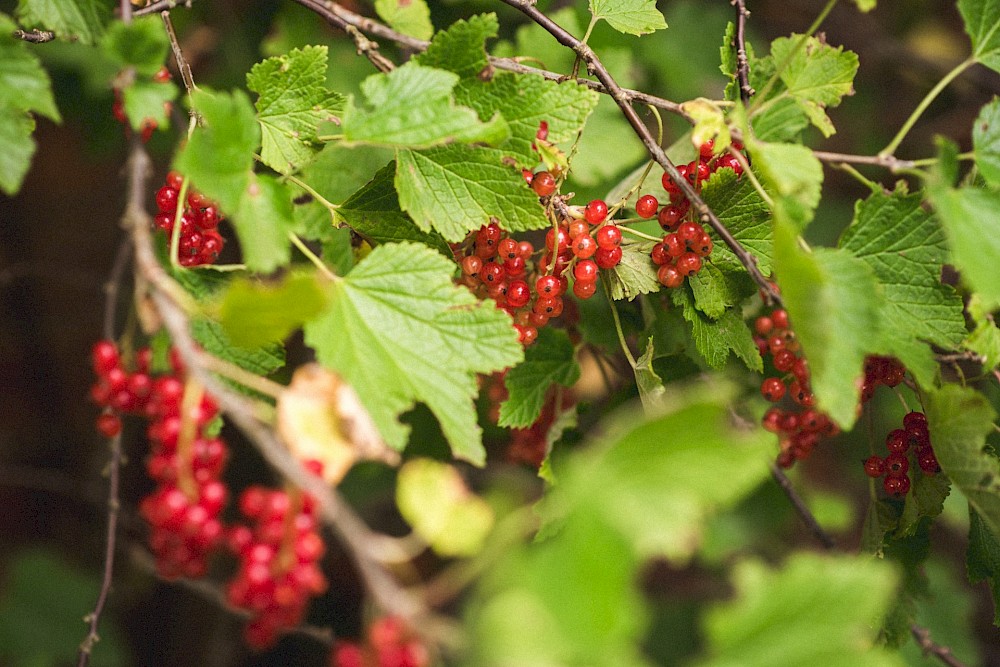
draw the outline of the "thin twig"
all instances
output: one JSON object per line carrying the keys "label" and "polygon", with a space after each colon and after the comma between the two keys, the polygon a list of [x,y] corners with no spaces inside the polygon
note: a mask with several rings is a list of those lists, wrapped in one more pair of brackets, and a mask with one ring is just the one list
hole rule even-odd
{"label": "thin twig", "polygon": [[133,16],[139,17],[163,11],[172,9],[179,6],[190,8],[192,0],[158,0],[142,8],[134,10]]}
{"label": "thin twig", "polygon": [[810,532],[822,545],[826,550],[834,550],[837,546],[835,540],[821,526],[804,501],[794,488],[791,481],[773,461],[770,465],[772,477],[779,485],[797,513]]}
{"label": "thin twig", "polygon": [[933,656],[949,667],[966,667],[964,663],[957,659],[952,652],[950,648],[937,644],[931,639],[929,630],[916,624],[911,624],[910,629],[913,637],[925,656]]}
{"label": "thin twig", "polygon": [[893,172],[906,169],[912,169],[917,166],[915,162],[911,160],[904,160],[888,155],[883,155],[867,156],[820,151],[813,151],[813,155],[822,162],[854,164],[877,166],[886,168]]}
{"label": "thin twig", "polygon": [[690,182],[682,177],[640,118],[621,88],[607,70],[593,50],[544,14],[528,0],[501,0],[506,4],[516,8],[554,37],[559,43],[571,49],[587,63],[588,71],[597,77],[617,104],[625,117],[652,157],[679,187],[697,213],[701,222],[710,225],[736,256],[766,297],[770,304],[782,305],[780,296],[775,288],[759,270],[755,257],[740,244],[703,200]]}
{"label": "thin twig", "polygon": [[191,69],[184,56],[176,35],[170,16],[169,11],[162,11],[160,15],[166,29],[174,58],[184,86],[189,96],[191,96],[196,88]]}
{"label": "thin twig", "polygon": [[115,324],[119,294],[125,270],[132,256],[132,246],[128,238],[124,238],[119,246],[109,278],[103,285],[103,290],[105,298],[102,332],[104,340],[113,340],[115,336]]}
{"label": "thin twig", "polygon": [[26,31],[21,29],[18,29],[13,32],[13,36],[18,39],[31,43],[38,44],[49,42],[56,39],[54,32],[35,29]]}
{"label": "thin twig", "polygon": [[750,99],[755,93],[749,82],[749,60],[747,55],[745,33],[746,21],[750,14],[746,7],[746,0],[731,0],[737,11],[737,16],[735,38],[735,45],[737,57],[737,66],[736,77],[738,82],[741,100],[745,107],[749,105]]}

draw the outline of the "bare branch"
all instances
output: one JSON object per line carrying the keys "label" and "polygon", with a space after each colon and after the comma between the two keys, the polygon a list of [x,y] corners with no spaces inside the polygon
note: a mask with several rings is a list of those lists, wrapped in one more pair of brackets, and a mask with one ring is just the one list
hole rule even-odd
{"label": "bare branch", "polygon": [[56,37],[54,32],[35,29],[27,31],[18,29],[13,32],[13,36],[18,39],[31,43],[38,44],[49,42],[55,40]]}
{"label": "bare branch", "polygon": [[819,523],[804,501],[794,488],[791,481],[773,461],[770,465],[772,477],[776,481],[791,503],[796,512],[814,537],[819,541],[826,550],[834,550],[837,546],[834,540]]}
{"label": "bare branch", "polygon": [[950,648],[937,644],[931,639],[929,630],[916,624],[910,626],[911,633],[917,644],[921,649],[925,656],[932,656],[949,667],[966,667],[964,663],[957,659],[953,654]]}
{"label": "bare branch", "polygon": [[133,10],[133,16],[139,17],[172,9],[179,6],[190,8],[192,0],[157,0],[140,9]]}
{"label": "bare branch", "polygon": [[174,58],[184,86],[189,96],[192,95],[196,87],[190,66],[186,61],[179,43],[168,11],[162,11],[160,15],[164,24],[169,40]]}
{"label": "bare branch", "polygon": [[749,79],[749,60],[747,55],[745,33],[746,21],[750,14],[746,7],[746,0],[730,0],[737,10],[737,16],[735,38],[735,45],[737,57],[737,67],[736,76],[743,105],[749,105],[750,98],[757,92],[751,87]]}

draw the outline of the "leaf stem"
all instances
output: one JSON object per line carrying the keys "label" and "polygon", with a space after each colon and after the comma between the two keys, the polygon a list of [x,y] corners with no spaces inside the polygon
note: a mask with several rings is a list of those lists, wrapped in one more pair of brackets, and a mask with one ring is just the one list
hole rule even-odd
{"label": "leaf stem", "polygon": [[321,273],[332,281],[337,281],[341,278],[334,273],[326,266],[322,259],[315,254],[302,240],[298,235],[293,232],[289,232],[288,236],[291,241],[302,254],[314,264]]}
{"label": "leaf stem", "polygon": [[306,192],[327,209],[333,217],[335,211],[341,206],[334,204],[318,193],[315,189],[293,174],[288,174],[283,177]]}
{"label": "leaf stem", "polygon": [[662,240],[660,237],[653,236],[640,231],[621,224],[619,224],[619,228],[623,233],[627,233],[639,238],[647,240],[654,241],[658,242]]}
{"label": "leaf stem", "polygon": [[879,152],[879,157],[892,156],[906,136],[929,106],[944,89],[958,76],[971,66],[977,62],[975,58],[971,56],[960,63],[945,75],[927,94],[886,147]]}
{"label": "leaf stem", "polygon": [[182,182],[181,188],[178,194],[177,206],[171,231],[171,236],[169,248],[169,256],[172,267],[176,270],[187,270],[179,263],[179,245],[181,233],[181,222],[189,188],[190,180],[186,175]]}
{"label": "leaf stem", "polygon": [[630,350],[627,344],[621,324],[619,315],[613,299],[611,296],[610,289],[606,280],[602,281],[612,315],[618,339],[623,351],[630,366],[634,371],[637,366],[635,359]]}

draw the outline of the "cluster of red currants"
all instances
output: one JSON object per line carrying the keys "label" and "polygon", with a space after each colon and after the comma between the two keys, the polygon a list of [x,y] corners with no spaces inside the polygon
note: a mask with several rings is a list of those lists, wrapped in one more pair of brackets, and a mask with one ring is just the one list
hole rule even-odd
{"label": "cluster of red currants", "polygon": [[[526,464],[538,469],[548,453],[549,444],[548,439],[549,433],[559,414],[571,408],[576,402],[576,398],[572,390],[564,387],[560,388],[553,386],[547,390],[540,416],[527,428],[511,428],[511,438],[508,444],[505,456],[510,463]],[[504,382],[505,372],[484,377],[484,392],[489,402],[487,417],[494,424],[498,422],[500,405],[507,400],[509,395]]]}
{"label": "cluster of red currants", "polygon": [[330,667],[427,667],[431,662],[428,650],[400,618],[393,616],[384,616],[374,621],[368,628],[366,645],[344,641],[337,642],[331,657]]}
{"label": "cluster of red currants", "polygon": [[835,423],[823,412],[815,408],[815,398],[810,387],[810,375],[807,361],[798,355],[800,346],[789,324],[787,312],[777,308],[768,315],[756,318],[754,340],[762,357],[771,359],[772,366],[780,375],[765,378],[761,385],[761,393],[768,401],[776,403],[789,396],[794,406],[787,409],[772,407],[765,414],[762,421],[763,428],[779,435],[780,450],[776,462],[783,468],[790,468],[795,461],[807,458],[821,439],[835,435],[839,430]]}
{"label": "cluster of red currants", "polygon": [[864,378],[861,390],[861,403],[866,402],[871,399],[878,386],[896,387],[903,381],[905,373],[905,367],[896,359],[892,357],[876,356],[868,356],[864,364]]}
{"label": "cluster of red currants", "polygon": [[105,436],[116,435],[121,429],[120,413],[146,416],[150,421],[146,432],[153,448],[146,464],[147,473],[159,486],[140,502],[140,513],[151,526],[150,546],[155,556],[157,572],[165,578],[200,577],[206,573],[208,559],[221,540],[224,531],[219,516],[227,501],[228,491],[220,477],[227,459],[227,446],[221,438],[208,436],[203,430],[218,414],[216,403],[195,384],[185,385],[183,367],[176,354],[171,354],[172,373],[153,378],[150,373],[150,352],[147,347],[137,352],[134,372],[126,371],[114,342],[101,340],[92,348],[92,360],[98,380],[91,390],[91,397],[106,409],[98,419],[98,428]]}
{"label": "cluster of red currants", "polygon": [[[236,576],[227,586],[227,601],[234,606],[250,611],[254,616],[245,631],[245,639],[253,647],[264,648],[273,644],[282,629],[296,626],[303,621],[310,599],[327,591],[327,581],[318,564],[325,552],[325,545],[317,530],[316,503],[312,497],[294,488],[288,491],[252,486],[244,490],[239,499],[240,511],[254,523],[254,527],[235,525],[228,532],[228,545],[241,562]],[[316,461],[305,464],[317,476],[322,473],[322,464]]]}
{"label": "cluster of red currants", "polygon": [[[181,265],[189,267],[210,264],[215,262],[224,245],[224,239],[217,229],[219,223],[223,218],[216,204],[200,193],[190,189],[179,217],[180,229],[178,256]],[[159,212],[154,218],[155,225],[166,232],[169,244],[177,217],[180,194],[184,179],[179,173],[172,171],[167,174],[165,185],[156,192],[156,204]]]}
{"label": "cluster of red currants", "polygon": [[910,412],[903,417],[903,428],[891,431],[886,438],[886,444],[889,454],[884,458],[877,455],[870,456],[864,463],[864,469],[867,475],[875,479],[882,478],[884,491],[892,497],[901,498],[911,489],[911,481],[909,476],[910,460],[908,453],[912,451],[917,465],[924,475],[934,475],[941,470],[931,444],[926,417],[922,412]]}
{"label": "cluster of red currants", "polygon": [[[655,196],[649,194],[639,197],[636,206],[636,213],[642,218],[650,219],[656,217],[666,235],[651,249],[651,260],[658,266],[657,277],[660,283],[669,288],[679,287],[687,277],[695,274],[702,269],[703,260],[712,253],[713,241],[705,229],[697,221],[689,220],[690,202],[670,176],[664,172],[662,186],[670,196],[670,202],[661,207]],[[742,174],[743,168],[738,158],[729,153],[714,155],[714,141],[710,140],[699,146],[699,157],[690,163],[676,167],[681,177],[687,179],[696,190],[717,170],[726,168],[731,169],[738,175]],[[742,150],[742,145],[734,143],[735,150]]]}
{"label": "cluster of red currants", "polygon": [[[126,137],[131,132],[131,126],[125,110],[122,89],[116,85],[113,89],[114,99],[112,110],[113,117],[125,126]],[[143,143],[147,143],[158,126],[154,118],[148,117],[142,120],[140,127],[140,137]],[[172,78],[168,69],[163,66],[152,78],[153,83],[168,83]],[[173,107],[171,101],[164,101],[164,108],[167,115],[171,113]]]}

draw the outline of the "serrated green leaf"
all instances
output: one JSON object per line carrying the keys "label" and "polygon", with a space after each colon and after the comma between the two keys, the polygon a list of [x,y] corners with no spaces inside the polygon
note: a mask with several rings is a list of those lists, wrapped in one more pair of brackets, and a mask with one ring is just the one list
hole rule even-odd
{"label": "serrated green leaf", "polygon": [[456,468],[444,463],[424,458],[407,461],[398,472],[396,491],[396,503],[403,517],[423,539],[427,541],[438,554],[446,557],[472,556],[482,550],[483,544],[494,523],[494,512],[484,500],[470,492]]}
{"label": "serrated green leaf", "polygon": [[11,36],[17,26],[5,15],[0,12],[0,62],[4,63],[0,71],[0,108],[8,107],[21,111],[35,112],[48,118],[55,122],[60,122],[61,118],[54,100],[50,78],[38,59],[29,49],[26,43]]}
{"label": "serrated green leaf", "polygon": [[641,294],[646,294],[658,291],[661,287],[657,277],[657,270],[650,257],[650,252],[654,244],[650,241],[633,241],[629,240],[621,244],[622,258],[618,265],[603,273],[608,282],[612,299],[617,300],[625,299],[630,300]]}
{"label": "serrated green leaf", "polygon": [[426,0],[375,0],[374,6],[377,14],[393,29],[404,34],[424,40],[429,39],[433,33],[433,26],[430,19],[430,12]]}
{"label": "serrated green leaf", "polygon": [[973,126],[972,133],[974,154],[977,168],[985,180],[995,186],[1000,185],[1000,99],[995,97],[991,102],[983,106]]}
{"label": "serrated green leaf", "polygon": [[12,196],[18,192],[30,165],[36,146],[31,136],[35,128],[35,122],[27,113],[5,105],[0,105],[0,190]]}
{"label": "serrated green leaf", "polygon": [[910,491],[906,496],[903,510],[897,531],[897,536],[906,536],[914,534],[920,521],[925,518],[933,519],[943,511],[943,504],[950,492],[950,483],[946,476],[940,474],[928,475],[919,470],[911,471],[912,486]]}
{"label": "serrated green leaf", "polygon": [[227,286],[219,306],[219,322],[234,345],[245,347],[259,347],[269,343],[280,342],[294,330],[321,312],[327,303],[327,293],[313,273],[289,273],[277,284],[264,283],[246,278],[236,278]]}
{"label": "serrated green leaf", "polygon": [[960,272],[965,283],[980,294],[991,305],[1000,304],[1000,273],[996,270],[1000,263],[1000,193],[978,189],[964,188],[962,189],[931,190],[931,201],[939,214],[946,233],[951,251],[951,262]]}
{"label": "serrated green leaf", "polygon": [[110,5],[100,0],[19,0],[16,12],[17,19],[23,24],[50,30],[60,39],[74,39],[86,45],[95,44],[103,34],[110,17]]}
{"label": "serrated green leaf", "polygon": [[651,335],[647,341],[646,348],[643,353],[636,361],[634,372],[640,400],[645,410],[650,411],[658,407],[666,391],[662,380],[653,367],[653,361],[656,356],[654,344],[654,339]]}
{"label": "serrated green leaf", "polygon": [[756,290],[740,264],[731,265],[710,261],[705,261],[700,271],[688,277],[688,283],[691,288],[696,307],[710,318],[715,319],[721,318],[726,310],[736,305]]}
{"label": "serrated green leaf", "polygon": [[455,74],[410,62],[386,74],[375,74],[362,82],[361,88],[367,103],[364,108],[357,106],[352,98],[347,102],[343,119],[343,137],[347,145],[363,144],[402,148],[422,149],[453,142],[480,142],[488,144],[498,144],[508,137],[509,131],[502,117],[494,117],[484,124],[473,110],[455,104],[451,94],[460,78]]}
{"label": "serrated green leaf", "polygon": [[971,584],[986,581],[990,588],[994,603],[994,625],[1000,626],[1000,541],[974,509],[970,506],[970,516],[969,539],[967,554],[968,577]]}
{"label": "serrated green leaf", "polygon": [[333,120],[342,110],[345,97],[326,88],[326,76],[328,51],[326,46],[308,46],[301,49],[294,49],[286,55],[269,58],[253,66],[247,77],[247,88],[259,95],[256,104],[262,139],[261,157],[264,163],[281,173],[287,174],[295,171],[311,159],[318,148],[317,127],[321,122]]}
{"label": "serrated green leaf", "polygon": [[736,25],[730,20],[726,26],[720,50],[720,63],[719,70],[728,80],[724,93],[724,99],[735,102],[739,97],[739,90],[736,78],[737,67],[736,38]]}
{"label": "serrated green leaf", "polygon": [[970,508],[974,508],[994,536],[1000,533],[1000,461],[984,451],[985,436],[992,431],[996,415],[987,398],[974,390],[953,385],[946,385],[939,390],[926,393],[924,404],[935,454],[943,471],[968,500]]}
{"label": "serrated green leaf", "polygon": [[157,16],[137,17],[129,26],[121,22],[115,22],[111,24],[101,40],[100,47],[108,57],[122,68],[129,66],[134,67],[138,75],[143,78],[150,78],[163,67],[169,50],[169,40],[161,19]]}
{"label": "serrated green leaf", "polygon": [[340,205],[336,212],[354,231],[374,245],[390,242],[416,241],[436,250],[446,257],[453,258],[453,253],[449,246],[440,235],[434,232],[426,232],[417,227],[407,214],[401,210],[393,181],[396,170],[395,162],[391,162],[378,171],[372,179]]}
{"label": "serrated green leaf", "polygon": [[260,143],[259,127],[250,101],[242,91],[235,91],[231,94],[211,92],[201,88],[193,93],[193,105],[204,121],[204,125],[197,128],[186,145],[175,157],[173,167],[190,178],[198,190],[217,202],[225,213],[232,215],[239,207],[249,184],[254,162],[254,154]]}
{"label": "serrated green leaf", "polygon": [[400,150],[397,157],[396,186],[401,206],[424,232],[434,228],[449,242],[460,241],[470,232],[496,218],[504,229],[514,232],[545,228],[549,223],[535,194],[525,183],[519,171],[504,164],[502,150],[454,145],[423,151]]}
{"label": "serrated green leaf", "polygon": [[888,533],[896,528],[898,524],[898,513],[894,507],[884,501],[874,501],[869,504],[863,528],[861,548],[863,552],[874,555],[881,559],[884,555],[885,539]]}
{"label": "serrated green leaf", "polygon": [[254,374],[266,376],[285,365],[285,353],[281,344],[276,343],[250,348],[240,347],[233,344],[220,324],[212,320],[204,319],[194,319],[191,323],[191,334],[205,352],[237,365]]}
{"label": "serrated green leaf", "polygon": [[775,212],[784,215],[790,222],[794,222],[798,231],[803,230],[811,220],[820,200],[823,177],[822,165],[809,148],[802,145],[770,143],[750,141],[746,145],[753,159],[753,166],[765,188],[773,195]]}
{"label": "serrated green leaf", "polygon": [[[719,169],[702,185],[702,197],[735,239],[756,257],[759,269],[766,275],[771,269],[773,246],[770,210],[749,179],[738,177],[732,169]],[[707,228],[714,244],[711,260],[723,267],[739,264],[739,260],[712,230]]]}
{"label": "serrated green leaf", "polygon": [[776,142],[794,142],[799,139],[803,130],[810,124],[811,120],[799,103],[791,97],[780,97],[763,106],[753,117],[753,129],[755,137],[761,141]]}
{"label": "serrated green leaf", "polygon": [[820,248],[809,254],[799,247],[796,234],[785,222],[775,222],[775,268],[785,305],[804,356],[808,360],[811,372],[811,383],[819,407],[846,430],[856,420],[863,360],[873,344],[878,330],[878,314],[885,308],[872,268],[846,250]]}
{"label": "serrated green leaf", "polygon": [[461,79],[478,78],[490,64],[485,49],[485,40],[497,37],[499,26],[496,15],[492,13],[474,15],[468,19],[458,20],[446,29],[437,33],[426,50],[414,59],[422,65],[450,71],[459,75]]}
{"label": "serrated green leaf", "polygon": [[697,350],[709,367],[717,369],[724,366],[731,352],[743,361],[749,369],[759,372],[763,372],[763,362],[750,330],[736,309],[727,310],[719,319],[712,319],[696,308],[693,296],[687,288],[683,287],[671,290],[671,296],[675,305],[681,307],[683,317],[691,326],[691,335]]}
{"label": "serrated green leaf", "polygon": [[379,245],[343,279],[333,284],[330,310],[305,326],[306,342],[315,349],[321,363],[337,371],[352,385],[388,444],[399,450],[405,446],[408,430],[397,418],[418,401],[425,402],[439,421],[456,457],[481,465],[485,457],[472,400],[476,392],[475,374],[493,372],[521,362],[524,354],[508,316],[490,301],[479,302],[467,289],[452,284],[455,263],[423,245],[408,243]]}
{"label": "serrated green leaf", "polygon": [[161,83],[147,80],[137,80],[123,90],[123,101],[126,114],[133,129],[137,131],[141,130],[147,119],[152,119],[160,129],[168,128],[170,123],[169,104],[177,97],[178,89],[174,83],[170,82]]}
{"label": "serrated green leaf", "polygon": [[267,273],[287,264],[290,259],[289,233],[294,226],[291,198],[288,187],[271,176],[251,174],[249,182],[237,209],[231,218],[231,222],[239,238],[244,262],[251,271]]}
{"label": "serrated green leaf", "polygon": [[498,72],[488,81],[474,79],[462,82],[456,90],[456,101],[477,110],[481,119],[486,120],[499,112],[506,120],[512,136],[498,147],[515,156],[520,166],[531,167],[537,163],[539,157],[532,147],[541,122],[548,123],[548,141],[558,143],[574,139],[598,103],[599,94],[572,81],[559,83],[536,76]]}
{"label": "serrated green leaf", "polygon": [[799,46],[803,36],[794,34],[790,37],[778,38],[771,43],[771,55],[776,63],[787,63],[779,76],[785,85],[785,92],[795,100],[813,124],[827,137],[834,133],[834,127],[823,109],[839,105],[843,96],[853,94],[853,81],[858,68],[857,55],[840,47],[833,47],[814,37],[807,37],[804,46]]}
{"label": "serrated green leaf", "polygon": [[616,30],[623,33],[638,35],[647,34],[659,29],[666,29],[667,25],[661,12],[657,10],[655,0],[590,0],[590,11],[595,19],[602,19],[606,21]]}
{"label": "serrated green leaf", "polygon": [[772,667],[778,655],[783,665],[822,665],[826,667],[903,666],[897,655],[875,647],[876,634],[874,630],[890,607],[896,593],[897,581],[890,566],[868,558],[797,553],[792,555],[779,569],[772,569],[759,562],[742,562],[734,571],[734,583],[738,593],[735,600],[717,605],[705,616],[704,627],[707,636],[709,657],[696,664],[706,667],[739,666],[744,667]]}
{"label": "serrated green leaf", "polygon": [[1000,3],[996,0],[958,0],[958,9],[962,16],[966,32],[970,37],[973,48],[973,56],[979,62],[996,71],[1000,71]]}
{"label": "serrated green leaf", "polygon": [[1000,365],[1000,332],[990,312],[984,307],[980,298],[974,294],[969,300],[966,309],[976,328],[969,335],[964,346],[981,356],[983,360],[984,371],[989,371]]}
{"label": "serrated green leaf", "polygon": [[565,331],[542,328],[536,342],[526,349],[524,361],[506,372],[504,379],[509,398],[500,406],[498,425],[502,427],[528,427],[537,420],[541,413],[547,392],[552,385],[557,383],[566,387],[572,386],[580,377],[580,368],[575,359],[574,348]]}
{"label": "serrated green leaf", "polygon": [[923,387],[933,383],[935,366],[930,348],[916,344],[917,339],[946,348],[956,348],[967,335],[961,300],[951,287],[941,283],[941,269],[947,253],[943,232],[937,221],[922,205],[922,195],[897,192],[892,194],[876,193],[856,204],[854,220],[841,237],[840,245],[868,264],[874,271],[885,297],[882,319],[886,326],[881,327],[881,335],[888,352],[916,372],[928,365],[931,374],[921,371],[917,379]]}

